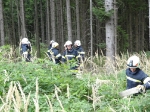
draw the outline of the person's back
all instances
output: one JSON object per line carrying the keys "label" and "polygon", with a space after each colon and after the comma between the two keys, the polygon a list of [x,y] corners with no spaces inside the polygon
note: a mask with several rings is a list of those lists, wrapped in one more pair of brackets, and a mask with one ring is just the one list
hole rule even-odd
{"label": "person's back", "polygon": [[26,61],[30,61],[31,56],[30,51],[31,53],[31,45],[30,41],[26,38],[23,38],[21,41],[21,55],[23,55],[23,57],[24,57]]}

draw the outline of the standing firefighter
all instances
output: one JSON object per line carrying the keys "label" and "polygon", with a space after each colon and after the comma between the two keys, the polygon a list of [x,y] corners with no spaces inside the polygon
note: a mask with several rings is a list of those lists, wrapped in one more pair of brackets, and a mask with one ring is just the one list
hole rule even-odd
{"label": "standing firefighter", "polygon": [[[71,61],[69,61],[74,59],[76,61],[78,54],[76,50],[74,48],[73,50],[72,42],[70,41],[66,41],[65,45],[63,46],[66,48],[64,52],[63,53],[62,58],[62,62],[66,62],[67,61],[71,63]],[[75,64],[71,65],[73,64],[70,64],[71,68],[69,69],[77,69],[78,67],[75,61]]]}
{"label": "standing firefighter", "polygon": [[136,87],[138,88],[139,92],[145,92],[145,90],[150,89],[150,77],[146,74],[138,67],[140,62],[140,61],[139,57],[138,57],[134,55],[135,56],[132,56],[128,59],[127,64],[128,68],[126,69],[127,85],[127,89],[130,89]]}
{"label": "standing firefighter", "polygon": [[21,41],[21,46],[20,44],[21,48],[21,54],[23,58],[24,59],[28,62],[29,62],[31,58],[31,53],[30,55],[31,51],[31,45],[30,41],[26,38],[23,38]]}

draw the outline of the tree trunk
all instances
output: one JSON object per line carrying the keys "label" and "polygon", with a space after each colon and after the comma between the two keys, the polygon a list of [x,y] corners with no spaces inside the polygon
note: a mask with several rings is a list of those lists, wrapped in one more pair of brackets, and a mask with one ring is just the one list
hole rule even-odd
{"label": "tree trunk", "polygon": [[49,9],[49,2],[48,1],[50,0],[47,0],[46,5],[47,3],[46,10],[47,10],[46,13],[46,36],[47,44],[49,44],[50,40],[50,25],[49,12],[50,14]]}
{"label": "tree trunk", "polygon": [[[86,1],[85,0],[81,0],[83,1],[79,1],[81,2],[80,5],[81,9],[80,13],[81,17],[81,40],[83,40],[82,45],[85,49],[84,50],[88,52],[90,52],[88,50],[90,49],[85,45],[87,44],[86,41],[86,33],[87,35],[86,31],[87,27],[86,29],[86,12],[85,14],[86,10]],[[88,33],[89,33],[89,32],[88,31]]]}
{"label": "tree trunk", "polygon": [[18,25],[18,33],[17,31],[19,39],[19,43],[17,44],[19,44],[22,37],[21,36],[21,30],[19,29],[21,29],[20,25],[20,21],[19,8],[19,4],[18,0],[17,1],[16,5],[17,7],[17,17],[18,21],[17,19]]}
{"label": "tree trunk", "polygon": [[61,22],[60,20],[61,24],[61,41],[63,44],[61,46],[61,51],[65,50],[64,49],[64,28],[63,15],[63,5],[62,0],[60,0],[60,14]]}
{"label": "tree trunk", "polygon": [[[133,43],[132,38],[133,36],[132,31],[133,33],[132,26],[132,13],[131,8],[128,9],[130,9],[129,13],[130,11],[129,16],[129,51],[132,52],[133,52],[133,45],[132,47]],[[129,5],[129,7],[130,7],[130,6]]]}
{"label": "tree trunk", "polygon": [[43,8],[42,1],[43,0],[40,0],[40,8],[41,20],[41,37],[42,43],[45,43],[45,39],[44,30],[44,26],[43,13],[42,6]]}
{"label": "tree trunk", "polygon": [[3,13],[2,0],[0,0],[0,31],[1,45],[3,46],[5,44],[4,35],[4,26]]}
{"label": "tree trunk", "polygon": [[150,49],[150,0],[148,0],[149,13],[148,18],[149,16],[149,51]]}
{"label": "tree trunk", "polygon": [[141,16],[141,23],[140,21],[141,25],[141,35],[142,39],[140,40],[142,40],[141,45],[141,49],[143,52],[144,48],[144,40],[145,42],[144,34],[145,22],[145,18],[143,18],[144,16],[144,12],[142,10],[141,14],[140,18]]}
{"label": "tree trunk", "polygon": [[115,37],[114,41],[115,39],[114,45],[115,43],[115,52],[114,50],[116,56],[117,54],[117,10],[116,3],[117,5],[116,0],[114,0],[114,39]]}
{"label": "tree trunk", "polygon": [[92,24],[93,26],[92,21],[93,21],[92,14],[92,0],[90,0],[90,32],[91,44],[91,52],[90,50],[91,54],[91,58],[92,60],[93,52],[93,29]]}
{"label": "tree trunk", "polygon": [[68,35],[68,40],[72,41],[72,28],[71,17],[71,13],[70,4],[70,0],[66,0],[67,14],[67,21]]}
{"label": "tree trunk", "polygon": [[52,39],[55,40],[56,40],[56,36],[55,25],[55,1],[54,0],[50,0],[51,12],[51,23],[52,35]]}
{"label": "tree trunk", "polygon": [[15,47],[17,38],[16,39],[15,32],[14,19],[14,14],[13,16],[14,10],[13,1],[11,1],[11,24],[12,22],[11,26],[12,30],[11,31],[12,37],[13,49]]}
{"label": "tree trunk", "polygon": [[25,28],[25,24],[24,11],[24,1],[22,0],[20,0],[20,12],[21,26],[21,32],[22,38],[27,37]]}
{"label": "tree trunk", "polygon": [[76,16],[77,28],[77,39],[81,40],[80,39],[80,26],[79,13],[79,0],[76,0]]}
{"label": "tree trunk", "polygon": [[[106,64],[107,66],[108,72],[112,71],[112,66],[114,65],[111,65],[115,63],[114,62],[115,57],[114,59],[115,53],[115,38],[114,31],[115,33],[114,28],[115,30],[114,21],[114,15],[112,15],[108,21],[107,20],[105,25],[106,29],[106,54],[107,60]],[[105,8],[106,12],[111,11],[109,10],[113,10],[113,0],[105,0]]]}
{"label": "tree trunk", "polygon": [[37,6],[37,0],[35,0],[35,33],[36,41],[37,55],[38,59],[40,56],[40,42],[39,35],[39,31],[38,18],[38,12],[37,8],[38,4]]}
{"label": "tree trunk", "polygon": [[135,51],[138,52],[139,46],[138,45],[139,41],[138,43],[139,39],[139,37],[138,34],[139,34],[138,31],[139,33],[138,28],[139,25],[138,20],[138,14],[136,12],[134,18],[135,32]]}

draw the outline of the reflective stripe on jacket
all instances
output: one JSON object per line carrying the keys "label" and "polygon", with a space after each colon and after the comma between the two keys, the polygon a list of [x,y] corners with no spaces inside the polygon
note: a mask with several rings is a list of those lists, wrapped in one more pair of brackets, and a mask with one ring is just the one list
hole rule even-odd
{"label": "reflective stripe on jacket", "polygon": [[140,68],[136,68],[136,71],[134,72],[131,71],[130,68],[127,68],[126,70],[127,84],[127,89],[129,89],[137,86],[138,85],[143,85],[147,88],[145,89],[150,89],[150,82],[149,84],[150,80],[150,79],[148,75],[143,72]]}

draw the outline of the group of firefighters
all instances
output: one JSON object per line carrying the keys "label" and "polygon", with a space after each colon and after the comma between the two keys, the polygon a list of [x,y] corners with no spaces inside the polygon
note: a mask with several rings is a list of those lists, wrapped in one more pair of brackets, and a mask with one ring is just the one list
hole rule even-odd
{"label": "group of firefighters", "polygon": [[81,45],[81,41],[80,40],[76,40],[74,43],[74,46],[72,42],[68,40],[68,41],[65,42],[64,47],[64,52],[61,54],[59,51],[59,44],[53,40],[51,40],[50,43],[48,50],[48,52],[47,52],[50,59],[52,61],[57,64],[68,62],[69,60],[73,60],[73,59],[77,61],[76,65],[70,68],[71,69],[78,69],[79,65],[80,66],[84,59],[85,53]]}
{"label": "group of firefighters", "polygon": [[[47,52],[50,59],[52,61],[57,64],[60,63],[64,63],[68,61],[69,60],[75,59],[78,62],[77,65],[74,66],[69,69],[78,69],[78,68],[81,64],[84,59],[85,52],[84,51],[81,45],[81,41],[80,40],[76,40],[73,45],[71,41],[66,41],[64,45],[64,49],[65,49],[62,55],[61,54],[59,51],[59,44],[56,42],[52,40],[51,39],[50,44],[48,50],[48,52]],[[128,58],[127,63],[128,68],[126,70],[127,85],[127,89],[130,89],[136,87],[139,89],[139,92],[144,92],[149,89],[150,89],[150,77],[140,69],[139,65],[140,61],[139,57],[135,55],[132,56]],[[21,52],[22,54],[26,52],[27,51],[31,51],[31,45],[28,39],[27,38],[23,38],[21,42]],[[27,61],[31,60],[30,59],[30,52],[27,57]]]}
{"label": "group of firefighters", "polygon": [[[50,60],[51,61],[55,63],[55,64],[59,64],[67,62],[70,60],[75,60],[77,62],[76,65],[71,67],[70,69],[78,69],[81,64],[82,63],[84,59],[85,53],[81,45],[81,41],[80,40],[76,40],[74,43],[74,44],[70,41],[69,40],[65,42],[64,47],[64,52],[61,54],[59,50],[59,46],[58,42],[57,42],[53,40],[51,40],[49,45],[47,53]],[[31,49],[31,45],[30,41],[26,38],[23,38],[21,42],[21,54],[29,54],[26,57],[26,61],[30,61],[31,57],[31,53],[30,55]]]}

